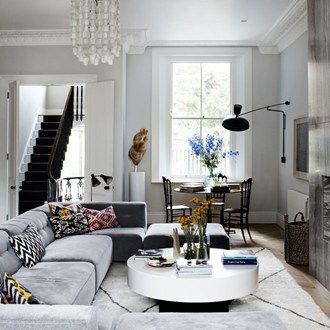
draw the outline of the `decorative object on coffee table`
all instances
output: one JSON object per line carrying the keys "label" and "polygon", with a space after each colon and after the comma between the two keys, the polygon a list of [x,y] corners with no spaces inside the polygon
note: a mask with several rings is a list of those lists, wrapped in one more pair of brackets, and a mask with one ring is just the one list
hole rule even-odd
{"label": "decorative object on coffee table", "polygon": [[145,172],[138,172],[137,169],[147,149],[146,144],[148,140],[148,132],[145,128],[141,128],[139,132],[135,134],[133,140],[133,144],[129,151],[128,155],[134,166],[134,171],[129,173],[129,197],[130,201],[145,201]]}
{"label": "decorative object on coffee table", "polygon": [[186,242],[186,246],[184,252],[184,258],[188,260],[196,258],[194,239],[197,229],[196,217],[192,215],[188,216],[181,216],[178,221],[180,224],[185,236]]}
{"label": "decorative object on coffee table", "polygon": [[179,239],[178,230],[179,229],[175,228],[174,227],[172,235],[173,241],[173,258],[176,259],[181,256],[180,243]]}
{"label": "decorative object on coffee table", "polygon": [[[201,200],[195,196],[191,201],[193,204],[198,205],[193,211],[193,214],[190,216],[183,216],[179,218],[179,222],[183,231],[184,231],[187,243],[187,250],[185,253],[185,259],[191,259],[196,258],[201,261],[209,259],[207,253],[208,249],[207,244],[206,229],[208,221],[208,214],[210,211],[210,207],[213,200]],[[193,249],[196,251],[195,256],[191,258],[190,248],[193,248],[193,243],[191,245],[190,240],[194,242],[194,236],[198,233],[198,245]]]}

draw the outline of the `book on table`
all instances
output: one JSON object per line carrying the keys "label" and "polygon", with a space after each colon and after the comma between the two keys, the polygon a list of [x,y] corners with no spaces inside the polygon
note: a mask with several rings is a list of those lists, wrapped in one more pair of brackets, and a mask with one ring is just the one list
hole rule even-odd
{"label": "book on table", "polygon": [[176,264],[177,270],[176,269],[177,276],[181,277],[208,276],[212,275],[212,272],[213,266],[207,262],[199,263],[195,260],[191,260],[179,259]]}
{"label": "book on table", "polygon": [[163,253],[163,250],[161,249],[149,249],[143,250],[145,249],[139,249],[135,256],[135,259],[139,259],[144,260],[154,257],[162,257]]}
{"label": "book on table", "polygon": [[246,250],[232,250],[224,251],[222,257],[222,261],[224,265],[256,265],[257,263],[257,258],[252,250],[248,249]]}

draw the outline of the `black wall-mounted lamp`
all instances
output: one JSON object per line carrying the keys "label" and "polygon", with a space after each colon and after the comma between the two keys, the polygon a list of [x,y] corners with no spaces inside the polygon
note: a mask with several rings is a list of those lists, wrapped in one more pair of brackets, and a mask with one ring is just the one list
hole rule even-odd
{"label": "black wall-mounted lamp", "polygon": [[286,119],[286,115],[284,111],[276,109],[271,109],[272,107],[285,105],[286,106],[290,105],[290,101],[285,101],[287,102],[275,104],[251,110],[241,114],[242,106],[243,105],[237,104],[234,105],[234,111],[235,117],[227,118],[222,122],[222,126],[226,129],[232,131],[238,131],[236,132],[243,131],[249,129],[250,125],[247,119],[240,117],[247,114],[261,110],[264,110],[282,113],[283,118],[282,135],[282,153],[281,162],[284,163],[286,162],[285,151],[285,141]]}
{"label": "black wall-mounted lamp", "polygon": [[105,190],[109,190],[110,189],[110,185],[113,180],[113,177],[102,174],[99,175],[91,174],[91,202],[93,199],[93,188],[98,186],[102,183],[101,182],[99,179],[96,178],[100,177],[105,183],[106,184],[104,188]]}

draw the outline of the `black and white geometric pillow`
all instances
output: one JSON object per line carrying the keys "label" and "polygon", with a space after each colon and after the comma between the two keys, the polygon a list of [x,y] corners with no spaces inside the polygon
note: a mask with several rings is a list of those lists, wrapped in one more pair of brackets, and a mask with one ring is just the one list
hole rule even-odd
{"label": "black and white geometric pillow", "polygon": [[57,239],[67,236],[73,235],[84,234],[90,231],[88,220],[84,213],[76,213],[71,215],[62,217],[58,216],[54,217],[50,217],[49,220],[53,229],[56,240]]}
{"label": "black and white geometric pillow", "polygon": [[26,228],[21,234],[9,237],[9,241],[15,252],[17,256],[22,262],[24,267],[30,268],[34,266],[42,258],[45,253],[45,247],[39,234],[36,227],[30,223]]}
{"label": "black and white geometric pillow", "polygon": [[27,289],[10,275],[6,273],[5,272],[4,279],[4,284],[3,299],[0,303],[6,304],[10,303],[11,304],[42,304],[42,302],[32,295],[30,291]]}

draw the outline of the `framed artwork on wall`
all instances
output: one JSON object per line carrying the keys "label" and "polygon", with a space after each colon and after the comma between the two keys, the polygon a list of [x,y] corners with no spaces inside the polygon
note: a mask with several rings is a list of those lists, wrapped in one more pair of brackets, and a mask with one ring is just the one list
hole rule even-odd
{"label": "framed artwork on wall", "polygon": [[293,173],[295,177],[299,179],[308,180],[309,153],[309,130],[308,117],[302,117],[294,120],[294,152]]}

